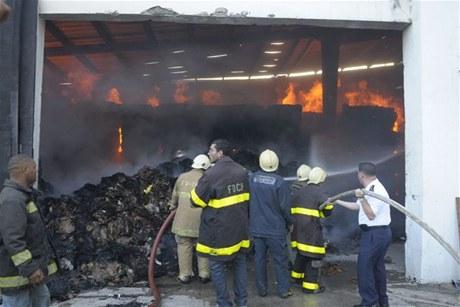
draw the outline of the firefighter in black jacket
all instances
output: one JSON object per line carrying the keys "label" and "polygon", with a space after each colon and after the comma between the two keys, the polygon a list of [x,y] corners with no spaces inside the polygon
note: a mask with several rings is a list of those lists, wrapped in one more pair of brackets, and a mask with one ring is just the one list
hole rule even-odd
{"label": "firefighter in black jacket", "polygon": [[321,185],[325,180],[327,175],[321,168],[315,167],[310,171],[308,185],[296,191],[292,198],[292,202],[291,213],[294,219],[294,228],[291,237],[291,247],[297,250],[297,254],[291,276],[294,282],[301,284],[302,290],[306,293],[320,293],[324,291],[324,287],[319,285],[319,269],[312,266],[312,261],[321,259],[325,256],[326,250],[324,244],[320,219],[330,215],[333,208],[332,204],[327,205],[323,210],[319,211],[319,206],[328,199],[328,195],[324,191]]}
{"label": "firefighter in black jacket", "polygon": [[5,181],[4,187],[0,194],[0,287],[3,297],[3,306],[8,307],[18,306],[41,307],[50,305],[50,294],[45,282],[47,277],[57,271],[57,264],[52,260],[50,247],[47,239],[46,230],[35,202],[32,186],[36,179],[36,164],[31,158],[25,155],[16,155],[11,158],[8,165],[10,179]]}
{"label": "firefighter in black jacket", "polygon": [[211,277],[216,290],[217,302],[219,307],[233,306],[227,289],[225,268],[228,263],[232,264],[234,276],[234,284],[235,302],[237,306],[247,306],[247,289],[246,250],[250,247],[248,225],[248,202],[250,197],[247,171],[229,157],[230,146],[227,140],[214,140],[211,145],[208,153],[210,160],[216,164],[206,171],[200,179],[196,187],[191,193],[191,198],[194,205],[203,208],[196,250],[199,256],[206,257],[210,260]]}

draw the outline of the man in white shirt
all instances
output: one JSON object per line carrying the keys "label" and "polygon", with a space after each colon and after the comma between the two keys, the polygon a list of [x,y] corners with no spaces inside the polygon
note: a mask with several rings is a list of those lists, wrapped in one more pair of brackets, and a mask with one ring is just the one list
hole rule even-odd
{"label": "man in white shirt", "polygon": [[[388,307],[388,297],[386,293],[386,274],[384,262],[384,258],[392,239],[391,229],[389,225],[391,221],[390,212],[390,206],[386,203],[371,197],[365,197],[362,189],[358,189],[354,192],[357,199],[356,203],[339,200],[335,203],[351,210],[359,210],[359,225],[362,230],[358,260],[358,282],[359,292],[362,299],[361,303],[354,307],[376,306],[383,307]],[[367,191],[371,191],[388,198],[388,194],[385,188],[376,176],[376,168],[375,164],[368,162],[359,163],[358,178],[359,182]]]}

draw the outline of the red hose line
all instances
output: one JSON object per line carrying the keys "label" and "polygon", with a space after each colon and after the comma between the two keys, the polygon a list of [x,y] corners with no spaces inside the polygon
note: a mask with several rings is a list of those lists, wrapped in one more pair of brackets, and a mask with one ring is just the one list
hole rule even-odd
{"label": "red hose line", "polygon": [[161,297],[160,292],[155,282],[154,272],[156,255],[158,246],[165,231],[175,216],[176,210],[173,210],[168,216],[162,225],[156,236],[155,240],[152,246],[149,259],[148,276],[149,285],[151,292],[154,297],[154,301],[148,307],[160,307]]}

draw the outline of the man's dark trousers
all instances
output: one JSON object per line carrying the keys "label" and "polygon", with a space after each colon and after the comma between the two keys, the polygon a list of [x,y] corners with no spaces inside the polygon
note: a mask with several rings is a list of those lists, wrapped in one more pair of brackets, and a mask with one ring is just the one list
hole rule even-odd
{"label": "man's dark trousers", "polygon": [[226,275],[226,267],[228,264],[232,265],[234,286],[234,301],[237,307],[247,306],[247,277],[246,254],[239,251],[235,258],[228,261],[210,260],[211,278],[216,290],[217,302],[217,307],[229,307],[233,306],[227,286]]}
{"label": "man's dark trousers", "polygon": [[358,259],[358,280],[359,292],[362,299],[361,305],[366,306],[371,306],[377,304],[383,305],[388,304],[388,297],[386,293],[387,289],[386,284],[386,274],[384,260],[385,255],[391,242],[392,236],[391,228],[388,226],[380,226],[376,227],[370,227],[362,232],[360,242],[360,247]]}
{"label": "man's dark trousers", "polygon": [[274,237],[254,237],[255,258],[256,274],[256,284],[259,295],[264,296],[267,294],[267,254],[269,250],[274,262],[277,284],[277,291],[280,296],[288,292],[290,288],[288,265],[287,244],[285,236],[282,236],[278,238]]}

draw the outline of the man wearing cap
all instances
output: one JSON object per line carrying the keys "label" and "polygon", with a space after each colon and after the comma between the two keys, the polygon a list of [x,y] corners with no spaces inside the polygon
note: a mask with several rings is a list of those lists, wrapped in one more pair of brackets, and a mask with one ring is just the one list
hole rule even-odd
{"label": "man wearing cap", "polygon": [[32,187],[36,180],[36,164],[31,158],[25,155],[15,155],[8,162],[9,179],[5,181],[3,189],[0,194],[0,287],[2,294],[4,307],[44,307],[50,305],[50,293],[45,283],[47,277],[57,271],[57,266],[52,258],[45,227],[38,208],[35,202],[35,194]]}
{"label": "man wearing cap", "polygon": [[314,167],[309,174],[308,185],[296,191],[292,197],[292,206],[291,210],[294,220],[294,228],[291,237],[291,247],[295,249],[297,253],[291,276],[294,282],[301,285],[303,292],[309,294],[316,294],[324,291],[324,287],[319,284],[319,269],[313,266],[313,261],[322,259],[326,255],[326,251],[322,234],[322,229],[320,219],[330,215],[333,208],[333,204],[328,204],[323,210],[319,210],[319,207],[328,197],[322,185],[327,176],[326,172],[318,167]]}
{"label": "man wearing cap", "polygon": [[[210,260],[211,275],[216,291],[218,307],[228,307],[233,306],[233,302],[239,307],[247,306],[247,279],[246,252],[250,246],[248,226],[248,204],[250,197],[249,190],[248,171],[229,157],[232,149],[228,140],[219,139],[212,142],[208,154],[211,162],[216,164],[206,171],[199,181],[196,187],[191,193],[191,198],[194,205],[203,208],[196,251],[201,256],[206,257]],[[234,302],[230,299],[226,278],[228,264],[232,267],[234,282]]]}
{"label": "man wearing cap", "polygon": [[250,230],[254,243],[255,254],[256,284],[259,295],[263,297],[267,295],[268,290],[267,281],[267,256],[268,252],[272,255],[276,272],[277,292],[281,298],[286,298],[292,295],[290,288],[288,266],[287,243],[286,239],[289,226],[291,222],[289,201],[290,191],[288,184],[283,179],[283,178],[275,173],[278,170],[279,160],[275,152],[269,150],[265,150],[260,154],[259,163],[261,170],[251,174],[249,182],[251,194],[250,205]]}
{"label": "man wearing cap", "polygon": [[[193,269],[193,251],[198,237],[201,213],[202,209],[192,206],[190,198],[190,193],[197,184],[206,169],[210,168],[210,162],[208,156],[201,154],[194,158],[191,170],[179,176],[174,187],[169,206],[171,210],[177,208],[171,231],[175,234],[177,245],[179,268],[179,274],[178,279],[181,283],[186,284],[190,282],[194,276]],[[199,278],[202,283],[207,283],[210,279],[208,258],[197,256],[198,268],[198,272]]]}
{"label": "man wearing cap", "polygon": [[[390,207],[387,203],[371,197],[365,197],[361,189],[356,189],[355,194],[357,202],[350,202],[339,200],[336,201],[337,204],[349,209],[359,211],[359,225],[362,230],[360,242],[360,246],[358,258],[358,286],[360,295],[362,299],[361,303],[354,307],[376,306],[383,307],[388,306],[388,300],[386,284],[386,275],[384,259],[392,239],[392,233],[389,225],[391,222]],[[388,194],[385,188],[377,177],[376,165],[369,162],[364,162],[359,164],[358,169],[358,180],[365,190],[373,192],[388,198]]]}

